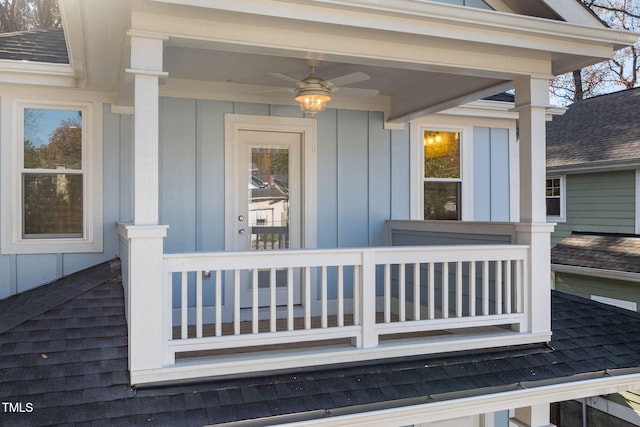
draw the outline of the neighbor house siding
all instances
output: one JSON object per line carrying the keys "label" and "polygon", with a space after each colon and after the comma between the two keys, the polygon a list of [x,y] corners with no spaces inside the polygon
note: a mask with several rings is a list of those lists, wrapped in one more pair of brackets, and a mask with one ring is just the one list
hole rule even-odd
{"label": "neighbor house siding", "polygon": [[608,279],[556,272],[555,275],[555,289],[575,295],[581,296],[587,298],[591,298],[591,296],[602,296],[627,301],[635,302],[640,308],[640,283],[636,282]]}
{"label": "neighbor house siding", "polygon": [[566,180],[566,222],[557,224],[555,231],[552,235],[552,244],[556,244],[574,231],[608,233],[635,233],[635,171],[620,171],[603,173],[567,175]]}
{"label": "neighbor house siding", "polygon": [[67,275],[111,259],[115,258],[117,249],[116,221],[120,218],[121,210],[121,200],[119,195],[122,170],[120,163],[122,144],[128,140],[131,127],[131,117],[111,114],[110,106],[105,104],[102,112],[98,111],[97,114],[103,114],[103,152],[97,154],[103,157],[103,253],[43,254],[0,255],[0,299],[16,294],[53,281]]}

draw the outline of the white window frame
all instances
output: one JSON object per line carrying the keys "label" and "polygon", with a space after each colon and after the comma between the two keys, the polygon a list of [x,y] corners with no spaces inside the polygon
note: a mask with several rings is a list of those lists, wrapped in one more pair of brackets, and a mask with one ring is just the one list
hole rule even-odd
{"label": "white window frame", "polygon": [[547,200],[546,191],[546,180],[551,179],[559,179],[560,185],[560,215],[547,215],[547,222],[566,222],[566,175],[551,175],[545,177],[545,213],[546,211],[546,198]]}
{"label": "white window frame", "polygon": [[[102,117],[100,103],[30,100],[16,100],[9,102],[3,99],[2,112],[2,123],[12,123],[12,126],[4,126],[2,132],[2,147],[0,153],[2,157],[1,208],[1,242],[0,249],[3,254],[63,253],[103,252],[103,224],[102,201],[103,197],[102,172]],[[22,181],[24,146],[24,128],[23,116],[25,108],[75,110],[82,111],[83,121],[82,169],[83,173],[83,232],[81,237],[73,237],[23,238],[22,233],[23,218]]]}
{"label": "white window frame", "polygon": [[424,147],[423,143],[425,131],[447,132],[460,133],[460,179],[435,179],[431,181],[446,182],[461,182],[460,207],[460,221],[470,221],[473,216],[473,198],[471,180],[467,178],[473,176],[472,163],[469,159],[473,159],[472,146],[473,128],[466,126],[452,126],[433,123],[417,123],[411,135],[411,160],[410,164],[411,188],[411,211],[410,215],[412,220],[424,220]]}

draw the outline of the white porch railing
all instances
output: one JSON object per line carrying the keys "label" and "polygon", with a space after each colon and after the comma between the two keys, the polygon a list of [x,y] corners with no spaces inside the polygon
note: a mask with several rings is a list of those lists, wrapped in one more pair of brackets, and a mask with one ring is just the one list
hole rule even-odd
{"label": "white porch railing", "polygon": [[[208,370],[190,374],[183,372],[176,377],[231,374],[419,354],[492,347],[536,341],[525,337],[528,327],[528,314],[525,310],[529,286],[526,269],[529,247],[523,245],[435,246],[323,250],[300,250],[172,254],[164,256],[166,367],[199,364],[207,364]],[[473,334],[466,335],[471,327]]]}

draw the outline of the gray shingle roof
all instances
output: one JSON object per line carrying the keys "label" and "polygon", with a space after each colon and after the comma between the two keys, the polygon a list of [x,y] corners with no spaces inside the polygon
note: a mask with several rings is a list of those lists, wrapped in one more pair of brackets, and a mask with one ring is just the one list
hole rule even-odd
{"label": "gray shingle roof", "polygon": [[564,115],[554,117],[552,121],[547,123],[546,137],[547,141],[547,167],[574,165],[595,162],[640,158],[640,92],[640,88],[637,88],[599,96],[579,101],[572,104]]}
{"label": "gray shingle roof", "polygon": [[62,64],[69,64],[69,60],[64,32],[62,28],[50,28],[37,30],[6,33],[0,33],[0,59],[9,60],[38,62]]}
{"label": "gray shingle roof", "polygon": [[[0,423],[11,426],[84,424],[193,426],[257,418],[256,425],[265,425],[264,417],[297,414],[301,420],[336,414],[438,401],[493,392],[535,387],[550,382],[570,382],[582,378],[600,378],[616,374],[616,369],[629,368],[633,371],[640,369],[640,315],[562,293],[553,293],[553,339],[550,346],[524,347],[504,350],[444,355],[312,371],[300,371],[254,378],[218,380],[193,384],[134,389],[128,386],[126,327],[123,310],[122,285],[107,263],[52,284],[0,302],[0,316],[6,320],[0,339],[0,401],[33,403],[34,412],[26,414],[0,413]],[[50,301],[47,307],[31,308],[46,301]]]}
{"label": "gray shingle roof", "polygon": [[634,273],[640,273],[640,236],[615,235],[611,234],[588,234],[574,233],[564,239],[551,249],[551,264],[555,264]]}

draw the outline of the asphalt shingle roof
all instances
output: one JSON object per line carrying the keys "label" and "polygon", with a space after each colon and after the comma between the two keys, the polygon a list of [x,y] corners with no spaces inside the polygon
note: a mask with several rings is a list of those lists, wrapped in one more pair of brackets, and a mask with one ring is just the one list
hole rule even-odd
{"label": "asphalt shingle roof", "polygon": [[640,102],[640,87],[578,101],[572,104],[564,115],[554,117],[552,121],[547,123],[546,137],[547,145],[547,167],[554,167],[576,165],[587,163],[640,158]]}
{"label": "asphalt shingle roof", "polygon": [[574,233],[564,239],[551,249],[551,264],[555,264],[634,273],[640,273],[640,236],[635,236],[604,234],[586,234]]}
{"label": "asphalt shingle roof", "polygon": [[62,28],[52,28],[48,29],[44,29],[6,33],[0,33],[0,59],[10,60],[38,62],[62,64],[69,64],[69,60],[64,31]]}
{"label": "asphalt shingle roof", "polygon": [[228,379],[189,384],[133,389],[128,385],[126,324],[124,319],[123,294],[117,271],[104,264],[54,283],[0,302],[0,313],[5,322],[0,338],[0,401],[33,403],[32,413],[0,413],[0,425],[169,425],[192,426],[292,414],[308,419],[326,416],[333,411],[354,412],[372,408],[400,406],[481,394],[494,390],[504,391],[539,385],[551,380],[569,382],[585,376],[602,377],[622,368],[640,369],[640,315],[562,293],[553,292],[553,339],[550,346],[538,346],[381,362],[363,366],[346,366],[314,371],[302,371],[244,379]]}

